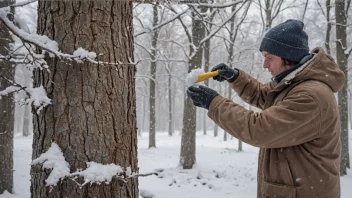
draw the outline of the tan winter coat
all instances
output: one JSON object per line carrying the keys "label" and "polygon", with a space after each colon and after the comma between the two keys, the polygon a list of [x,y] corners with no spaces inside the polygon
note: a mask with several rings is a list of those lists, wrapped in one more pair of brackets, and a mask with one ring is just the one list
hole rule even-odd
{"label": "tan winter coat", "polygon": [[339,111],[334,94],[341,89],[345,78],[344,74],[338,67],[334,60],[319,47],[311,51],[315,54],[312,59],[287,76],[276,87],[273,82],[262,84],[241,70],[238,78],[231,84],[233,88],[244,101],[261,109],[261,113],[247,110],[241,106],[221,96],[214,98],[209,108],[208,116],[222,128],[238,139],[254,146],[260,147],[258,166],[258,198],[274,197],[279,198],[316,198],[340,198],[340,185],[339,170],[341,145],[340,140],[340,128]]}

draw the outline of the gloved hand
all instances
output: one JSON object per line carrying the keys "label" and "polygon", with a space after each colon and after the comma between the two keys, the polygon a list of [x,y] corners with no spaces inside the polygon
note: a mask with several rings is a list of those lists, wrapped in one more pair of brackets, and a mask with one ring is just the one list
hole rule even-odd
{"label": "gloved hand", "polygon": [[213,99],[220,94],[217,93],[217,92],[205,86],[199,85],[199,87],[194,86],[190,86],[187,91],[187,95],[192,99],[194,105],[200,107],[202,107],[206,109],[209,109],[210,104]]}
{"label": "gloved hand", "polygon": [[236,80],[239,74],[239,73],[237,69],[233,69],[226,65],[227,64],[222,63],[213,67],[211,71],[214,71],[219,70],[219,75],[214,77],[213,78],[213,79],[218,81],[221,82],[225,80],[232,82]]}

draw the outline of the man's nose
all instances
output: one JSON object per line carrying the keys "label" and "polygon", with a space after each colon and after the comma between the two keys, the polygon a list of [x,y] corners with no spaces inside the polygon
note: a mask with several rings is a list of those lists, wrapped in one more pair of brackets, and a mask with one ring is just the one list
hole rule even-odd
{"label": "man's nose", "polygon": [[263,68],[269,68],[269,63],[268,65],[265,61],[263,64]]}

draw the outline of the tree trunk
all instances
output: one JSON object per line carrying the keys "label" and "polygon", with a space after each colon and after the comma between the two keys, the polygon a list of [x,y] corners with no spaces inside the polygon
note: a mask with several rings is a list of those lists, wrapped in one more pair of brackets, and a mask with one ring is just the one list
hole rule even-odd
{"label": "tree trunk", "polygon": [[207,133],[207,111],[205,110],[204,109],[202,115],[201,113],[203,120],[202,118],[203,128],[203,134],[206,135]]}
{"label": "tree trunk", "polygon": [[304,21],[308,6],[309,0],[306,0],[305,5],[301,19],[301,21]]}
{"label": "tree trunk", "polygon": [[227,133],[224,129],[224,133],[223,140],[226,141],[227,141]]}
{"label": "tree trunk", "polygon": [[330,19],[330,13],[331,5],[330,0],[326,0],[326,17],[327,25],[325,41],[325,47],[328,54],[331,55],[330,40],[331,31],[332,25]]}
{"label": "tree trunk", "polygon": [[[195,153],[196,121],[196,109],[191,100],[187,97],[184,104],[183,129],[182,130],[181,145],[180,163],[184,169],[191,169],[196,161]],[[198,17],[195,17],[195,13],[193,11],[192,24],[192,30],[193,46],[199,47],[196,52],[191,45],[190,55],[192,56],[193,53],[196,53],[191,58],[189,62],[189,72],[194,69],[200,66],[202,62],[202,46],[199,46],[200,41],[205,37],[205,30],[202,22]]]}
{"label": "tree trunk", "polygon": [[242,142],[241,140],[238,140],[238,152],[239,152],[243,151]]}
{"label": "tree trunk", "polygon": [[170,70],[168,81],[168,111],[169,109],[168,116],[168,135],[171,136],[173,135],[173,119],[172,114],[173,116],[172,105],[172,77],[171,73],[172,75],[172,71],[171,69],[173,68],[169,68]]}
{"label": "tree trunk", "polygon": [[[1,96],[0,103],[0,174],[1,172],[0,181],[0,195],[6,190],[11,193],[13,186],[13,147],[14,113],[14,109],[13,94],[10,94],[6,96]],[[14,70],[11,64],[0,61],[0,90],[3,90],[12,85],[7,79],[13,81]],[[8,30],[4,25],[0,23],[0,54],[5,55],[5,56],[9,54],[9,44],[11,41],[11,37]],[[10,0],[7,0],[0,2],[0,7],[13,4],[15,2]]]}
{"label": "tree trunk", "polygon": [[348,138],[348,114],[347,109],[348,111],[347,90],[347,78],[348,74],[347,69],[348,62],[347,56],[344,51],[347,49],[347,33],[346,35],[347,18],[345,8],[345,0],[336,0],[335,3],[336,28],[336,53],[337,63],[345,74],[346,75],[346,79],[343,87],[338,94],[338,98],[339,110],[341,122],[341,137],[342,149],[341,154],[340,175],[342,176],[347,174],[347,170],[350,166],[349,161]]}
{"label": "tree trunk", "polygon": [[266,31],[270,29],[272,25],[272,11],[271,6],[272,8],[271,4],[275,2],[271,2],[271,0],[265,0],[265,13],[266,17],[265,30]]}
{"label": "tree trunk", "polygon": [[349,118],[350,130],[352,130],[352,106],[351,108],[352,102],[352,94],[350,88],[348,91],[349,98],[348,99],[348,108],[349,116],[348,114]]}
{"label": "tree trunk", "polygon": [[[50,147],[52,142],[57,143],[62,150],[65,158],[69,164],[71,172],[86,168],[86,162],[92,161],[103,164],[115,163],[123,167],[131,167],[132,172],[138,172],[137,157],[137,147],[135,77],[135,66],[127,63],[134,61],[133,54],[132,2],[127,0],[110,1],[106,0],[82,1],[54,1],[38,0],[38,33],[43,34],[58,42],[61,51],[71,53],[79,47],[96,52],[100,61],[115,63],[121,63],[117,65],[99,65],[86,62],[82,63],[72,62],[46,57],[47,62],[50,67],[50,73],[43,70],[36,70],[34,74],[35,87],[43,85],[52,101],[52,105],[45,107],[40,114],[34,117],[33,159],[37,158]],[[48,171],[37,165],[31,167],[31,197],[35,198],[40,197],[69,197],[82,198],[91,197],[138,198],[138,178],[132,179],[126,183],[114,179],[109,183],[86,185],[81,188],[73,181],[65,178],[52,188],[45,186],[45,180],[48,176]],[[76,181],[82,181],[81,177]]]}
{"label": "tree trunk", "polygon": [[218,128],[219,128],[217,124],[214,123],[214,137],[217,137],[218,135]]}
{"label": "tree trunk", "polygon": [[[154,147],[156,147],[155,139],[156,131],[156,110],[155,106],[156,94],[156,57],[157,49],[156,51],[157,45],[157,43],[159,32],[158,30],[154,30],[152,35],[153,35],[152,39],[151,60],[151,70],[150,91],[150,106],[149,111],[150,109],[150,113],[149,120],[150,118],[149,127],[149,148]],[[156,2],[153,7],[153,26],[159,25],[158,24],[158,5]]]}
{"label": "tree trunk", "polygon": [[31,128],[30,124],[32,123],[32,116],[30,106],[26,106],[24,107],[23,122],[22,135],[25,136],[29,136],[31,133]]}

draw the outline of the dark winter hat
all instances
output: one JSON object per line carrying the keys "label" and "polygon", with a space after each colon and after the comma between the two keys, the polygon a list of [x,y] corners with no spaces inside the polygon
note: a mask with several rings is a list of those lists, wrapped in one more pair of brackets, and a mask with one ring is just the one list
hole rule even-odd
{"label": "dark winter hat", "polygon": [[266,51],[272,54],[280,57],[286,60],[294,62],[298,62],[305,56],[309,54],[308,36],[304,30],[303,31],[304,24],[302,21],[296,20],[287,20],[287,21],[276,26],[270,29],[265,35],[261,43],[260,47],[260,51]]}

